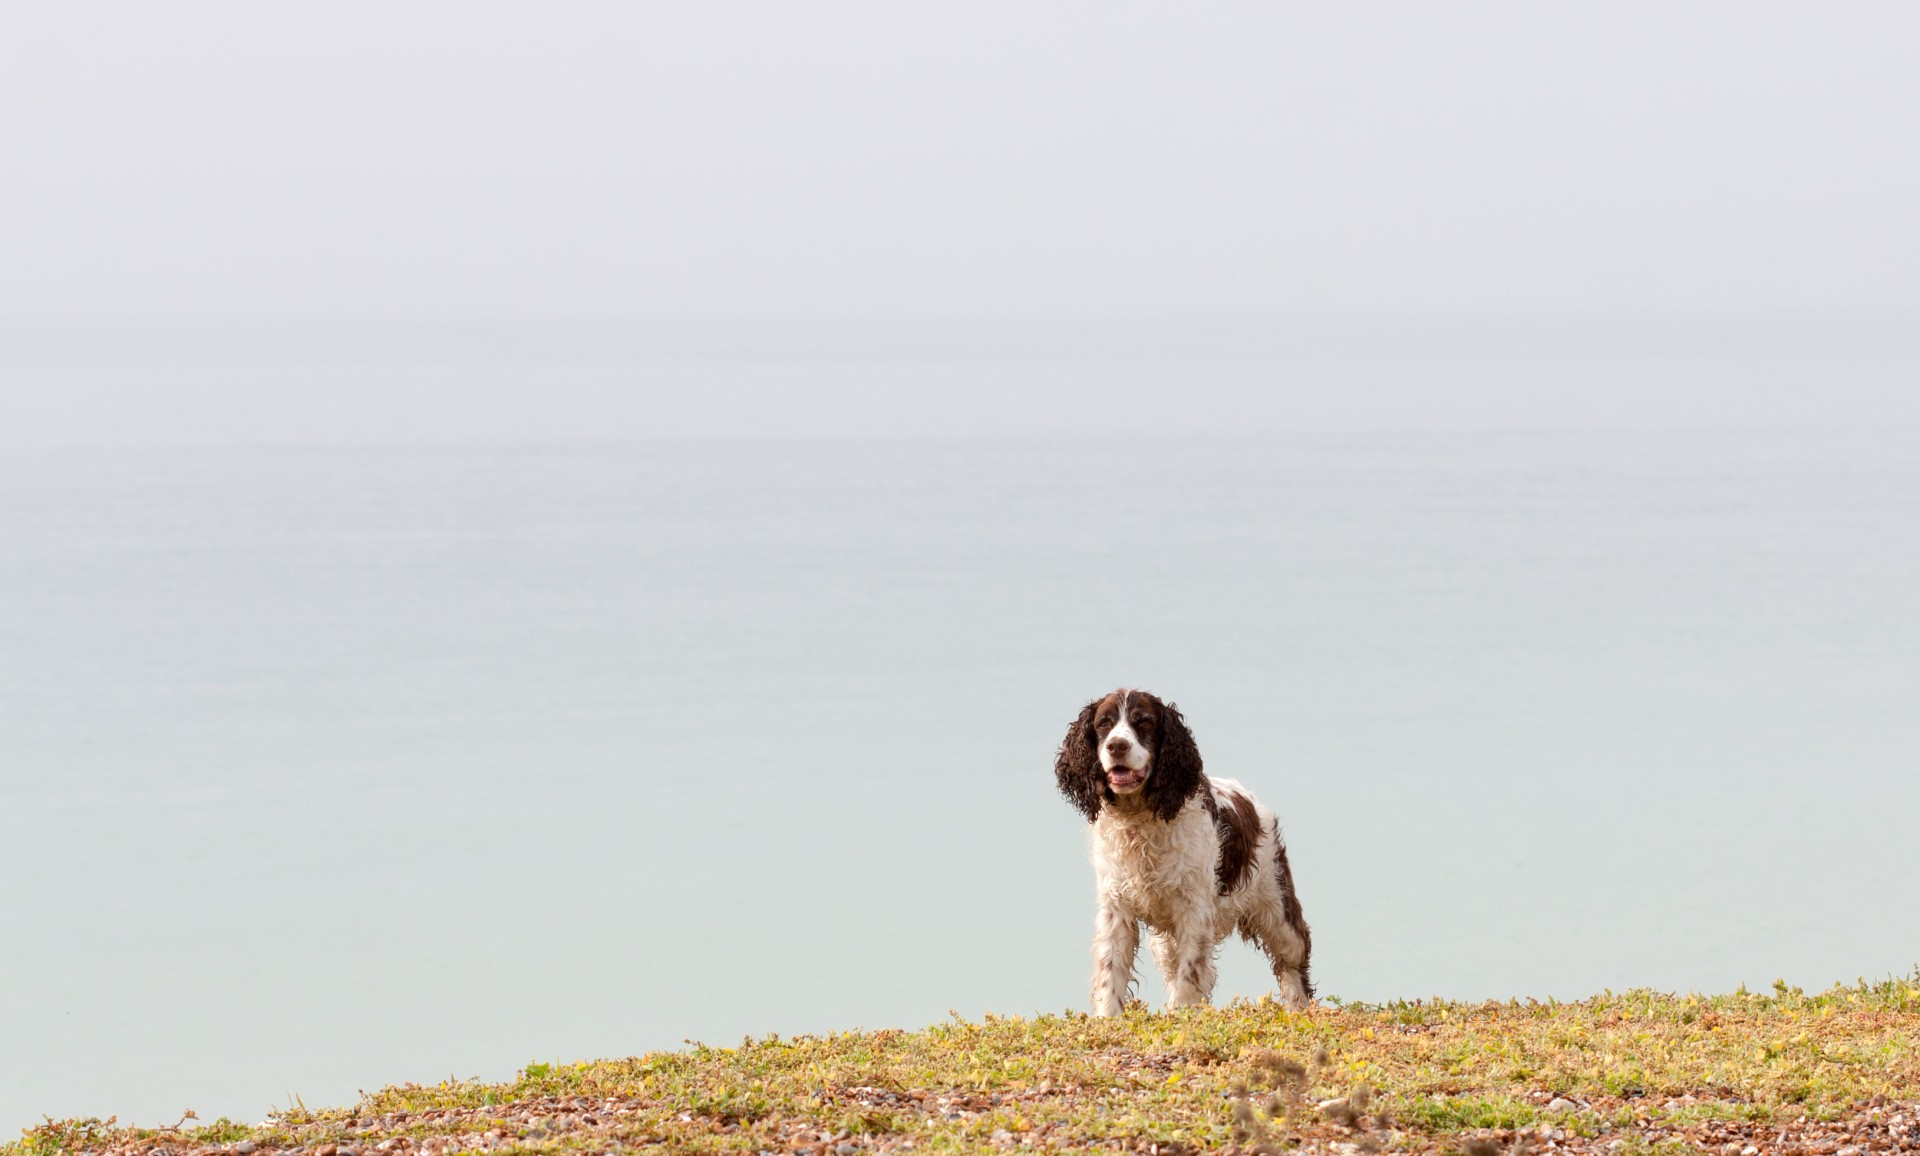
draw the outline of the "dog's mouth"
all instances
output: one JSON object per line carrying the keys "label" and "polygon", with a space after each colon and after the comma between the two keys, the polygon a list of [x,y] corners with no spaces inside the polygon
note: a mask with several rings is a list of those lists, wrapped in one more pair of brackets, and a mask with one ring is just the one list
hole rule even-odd
{"label": "dog's mouth", "polygon": [[1133,790],[1143,784],[1147,776],[1145,770],[1118,766],[1105,771],[1110,788],[1121,791]]}

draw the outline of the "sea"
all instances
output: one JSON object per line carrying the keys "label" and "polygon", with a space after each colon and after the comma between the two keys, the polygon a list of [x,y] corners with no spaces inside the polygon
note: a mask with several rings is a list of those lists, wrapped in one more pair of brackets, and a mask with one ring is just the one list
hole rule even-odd
{"label": "sea", "polygon": [[[383,1084],[513,1076],[518,1068],[711,1042],[1084,1008],[1092,898],[1083,820],[1055,794],[1050,764],[1084,702],[1126,684],[1178,702],[1213,774],[1241,780],[1281,816],[1314,942],[1313,972],[1327,1000],[1570,998],[1625,988],[1716,991],[1909,974],[1920,948],[1920,432],[1711,429],[847,441],[759,441],[5,450],[0,464],[0,1133],[61,1116],[254,1121],[280,1105],[342,1105]],[[1217,999],[1259,998],[1272,983],[1252,948],[1226,944]],[[1164,995],[1143,953],[1142,997]]]}

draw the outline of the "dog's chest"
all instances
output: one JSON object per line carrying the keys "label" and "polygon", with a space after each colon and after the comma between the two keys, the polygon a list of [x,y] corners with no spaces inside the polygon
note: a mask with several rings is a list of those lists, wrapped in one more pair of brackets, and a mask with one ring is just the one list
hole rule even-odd
{"label": "dog's chest", "polygon": [[1210,822],[1199,808],[1187,808],[1171,822],[1152,817],[1104,815],[1094,826],[1092,848],[1097,884],[1102,892],[1136,917],[1155,927],[1167,925],[1181,911],[1212,900],[1214,840]]}

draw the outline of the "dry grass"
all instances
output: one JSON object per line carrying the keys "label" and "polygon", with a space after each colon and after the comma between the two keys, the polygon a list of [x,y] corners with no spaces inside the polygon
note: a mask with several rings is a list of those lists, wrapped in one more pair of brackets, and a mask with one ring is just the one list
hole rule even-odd
{"label": "dry grass", "polygon": [[1569,1003],[1406,1003],[1318,1008],[1293,1015],[1270,1002],[1097,1020],[1077,1014],[946,1023],[926,1029],[763,1040],[622,1059],[529,1067],[512,1084],[455,1083],[387,1088],[348,1109],[285,1112],[256,1127],[225,1122],[185,1129],[124,1129],[93,1119],[49,1123],[0,1148],[0,1156],[87,1152],[178,1154],[215,1151],[316,1156],[430,1156],[496,1150],[866,1152],[1108,1147],[1136,1151],[1458,1151],[1477,1156],[1555,1151],[1633,1153],[1663,1149],[1775,1152],[1920,1151],[1920,972],[1911,978],[1808,994],[1778,984],[1772,993],[1682,997],[1639,991]]}

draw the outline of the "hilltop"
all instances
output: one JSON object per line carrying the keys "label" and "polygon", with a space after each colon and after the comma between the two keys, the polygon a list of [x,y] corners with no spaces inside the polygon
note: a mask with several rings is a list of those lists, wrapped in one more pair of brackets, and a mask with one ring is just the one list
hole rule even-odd
{"label": "hilltop", "polygon": [[1096,1148],[1150,1153],[1287,1151],[1637,1154],[1650,1151],[1801,1152],[1849,1156],[1920,1149],[1920,971],[1913,977],[1807,993],[1778,983],[1771,992],[1702,996],[1636,991],[1571,1002],[1332,1004],[1293,1014],[1270,1002],[1094,1019],[1076,1013],[949,1022],[913,1032],[891,1030],[755,1040],[619,1059],[529,1066],[511,1083],[452,1082],[387,1088],[346,1109],[287,1110],[256,1126],[228,1122],[130,1130],[99,1119],[49,1122],[0,1147],[0,1156],[234,1154],[238,1156],[446,1156],[473,1152],[804,1151],[827,1154]]}

